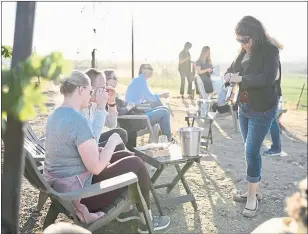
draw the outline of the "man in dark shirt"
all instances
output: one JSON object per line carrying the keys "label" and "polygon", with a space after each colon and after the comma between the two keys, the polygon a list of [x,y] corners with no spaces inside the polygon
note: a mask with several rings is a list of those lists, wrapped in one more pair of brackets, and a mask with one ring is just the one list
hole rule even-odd
{"label": "man in dark shirt", "polygon": [[180,73],[181,78],[181,82],[180,93],[183,99],[184,97],[185,79],[186,77],[188,82],[188,86],[187,95],[188,93],[189,97],[192,97],[192,90],[191,71],[191,59],[190,55],[189,50],[192,46],[193,45],[189,42],[186,42],[184,46],[184,49],[180,52],[179,57],[179,62],[178,69]]}

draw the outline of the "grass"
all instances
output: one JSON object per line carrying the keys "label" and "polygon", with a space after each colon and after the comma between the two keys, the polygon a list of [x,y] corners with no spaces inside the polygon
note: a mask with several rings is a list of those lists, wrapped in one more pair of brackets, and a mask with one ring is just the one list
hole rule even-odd
{"label": "grass", "polygon": [[307,110],[307,79],[305,78],[285,77],[284,78],[283,76],[281,85],[282,87],[282,91],[284,103],[288,104],[291,106],[296,108],[297,103],[304,83],[306,83],[299,105],[299,109],[302,110]]}
{"label": "grass", "polygon": [[[296,108],[297,103],[304,83],[306,83],[301,99],[299,106],[299,110],[307,110],[307,77],[302,75],[290,74],[292,75],[286,75],[282,77],[282,84],[281,82],[283,97],[284,104],[286,104],[286,108],[292,108],[292,109]],[[154,90],[169,90],[172,94],[178,95],[179,93],[180,82],[180,78],[178,75],[170,79],[166,79],[155,77],[151,78],[148,82],[149,82],[149,87]],[[130,82],[131,78],[121,78],[120,80],[121,84],[126,85]]]}

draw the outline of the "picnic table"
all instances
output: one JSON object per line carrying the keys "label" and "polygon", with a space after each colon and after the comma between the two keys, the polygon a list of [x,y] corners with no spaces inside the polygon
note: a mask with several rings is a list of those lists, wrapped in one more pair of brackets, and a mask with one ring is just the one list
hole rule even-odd
{"label": "picnic table", "polygon": [[[143,161],[152,166],[156,169],[154,173],[151,178],[151,192],[152,194],[160,214],[161,215],[163,214],[161,208],[164,207],[190,202],[195,210],[197,210],[197,204],[195,198],[190,189],[187,181],[184,176],[190,168],[195,162],[199,163],[201,156],[199,155],[192,157],[183,156],[179,145],[173,144],[169,146],[169,154],[165,156],[153,157],[147,154],[144,147],[135,147],[135,155],[141,158]],[[187,194],[188,195],[179,196],[161,200],[157,197],[156,189],[166,188],[167,193],[170,193],[180,180]],[[155,183],[164,170],[170,165],[174,166],[177,172],[177,174],[171,182],[157,185]],[[181,169],[180,164],[185,164]]]}

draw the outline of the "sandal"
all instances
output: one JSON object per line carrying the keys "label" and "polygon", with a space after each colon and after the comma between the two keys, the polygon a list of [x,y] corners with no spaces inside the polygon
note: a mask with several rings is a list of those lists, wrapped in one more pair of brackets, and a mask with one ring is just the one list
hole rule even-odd
{"label": "sandal", "polygon": [[253,209],[249,209],[245,207],[243,211],[243,216],[248,217],[250,218],[255,216],[258,209],[258,200],[257,198],[256,203],[255,209],[251,210]]}
{"label": "sandal", "polygon": [[[241,194],[234,194],[233,197],[233,201],[238,202],[245,202],[247,201],[247,197],[245,194],[245,196]],[[257,200],[260,201],[263,199],[263,196],[261,192],[260,192],[256,194]]]}

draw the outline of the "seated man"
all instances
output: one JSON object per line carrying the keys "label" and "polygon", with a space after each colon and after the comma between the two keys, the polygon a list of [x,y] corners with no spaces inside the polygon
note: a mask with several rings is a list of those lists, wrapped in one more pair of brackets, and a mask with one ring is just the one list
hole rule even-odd
{"label": "seated man", "polygon": [[[127,149],[131,151],[136,147],[137,133],[139,131],[146,128],[147,124],[145,120],[127,119],[118,119],[119,125],[127,131],[128,139],[128,141],[126,145]],[[129,103],[126,102],[117,95],[116,98],[116,103],[119,116],[124,115],[144,114],[142,113],[144,112],[140,111],[139,111],[135,108],[135,104]],[[113,70],[107,70],[105,71],[104,71],[106,78],[107,81],[107,85],[116,88],[118,83],[118,79]]]}
{"label": "seated man", "polygon": [[145,113],[149,118],[152,125],[159,124],[163,135],[167,136],[169,141],[172,140],[170,124],[170,114],[168,109],[162,106],[160,98],[169,98],[169,93],[156,94],[152,94],[149,89],[147,85],[147,80],[152,77],[153,71],[153,67],[149,64],[141,64],[139,71],[139,77],[133,78],[128,87],[126,91],[125,101],[128,103],[139,104],[146,103],[150,103],[153,109]]}
{"label": "seated man", "polygon": [[[83,109],[82,113],[90,120],[92,126],[92,130],[94,134],[96,139],[100,146],[104,146],[109,138],[113,133],[117,133],[121,136],[122,140],[125,145],[127,144],[127,134],[125,130],[117,127],[117,117],[118,115],[115,101],[116,95],[115,90],[111,87],[107,87],[106,83],[106,79],[103,73],[95,69],[91,68],[86,71],[86,73],[89,77],[91,81],[91,85],[94,92],[93,93],[90,100],[90,104],[87,109]],[[103,133],[102,132],[105,125],[112,129]],[[125,149],[124,145],[117,146],[116,151]],[[107,113],[106,108],[108,111]],[[108,108],[105,107],[108,106]]]}

